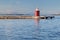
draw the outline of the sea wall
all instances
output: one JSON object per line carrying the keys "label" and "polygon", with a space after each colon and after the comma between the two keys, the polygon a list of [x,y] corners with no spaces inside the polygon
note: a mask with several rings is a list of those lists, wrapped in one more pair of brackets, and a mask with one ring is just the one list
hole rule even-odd
{"label": "sea wall", "polygon": [[36,18],[43,19],[49,18],[53,18],[54,17],[50,17],[40,16],[0,16],[0,19],[32,19]]}
{"label": "sea wall", "polygon": [[0,19],[32,19],[32,16],[0,16]]}

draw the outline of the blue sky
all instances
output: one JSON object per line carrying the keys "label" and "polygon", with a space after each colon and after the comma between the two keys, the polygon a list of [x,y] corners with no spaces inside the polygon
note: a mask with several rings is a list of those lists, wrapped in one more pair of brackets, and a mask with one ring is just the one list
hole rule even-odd
{"label": "blue sky", "polygon": [[4,13],[2,14],[7,13],[9,14],[12,13],[10,14],[15,13],[28,13],[32,12],[33,13],[35,9],[35,8],[39,8],[42,14],[52,14],[56,13],[54,14],[60,13],[60,0],[0,0],[0,13]]}

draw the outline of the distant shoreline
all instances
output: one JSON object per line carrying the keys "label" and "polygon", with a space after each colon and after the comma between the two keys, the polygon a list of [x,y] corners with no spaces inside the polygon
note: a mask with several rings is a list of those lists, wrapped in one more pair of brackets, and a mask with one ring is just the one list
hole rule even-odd
{"label": "distant shoreline", "polygon": [[60,14],[53,14],[51,15],[60,16]]}

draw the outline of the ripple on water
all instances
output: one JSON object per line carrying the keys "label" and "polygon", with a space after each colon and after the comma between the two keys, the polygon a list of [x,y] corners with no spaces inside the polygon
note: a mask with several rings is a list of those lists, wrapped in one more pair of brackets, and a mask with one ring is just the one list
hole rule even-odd
{"label": "ripple on water", "polygon": [[[33,20],[22,20],[24,19],[20,20],[21,19],[17,20],[0,20],[0,40],[60,40],[60,26],[59,28],[60,24],[60,20],[58,19],[57,19],[53,21],[53,19],[51,20],[43,20],[39,21],[39,27],[37,24],[36,26]],[[58,23],[58,21],[59,21],[59,22]],[[53,24],[54,23],[56,24]]]}

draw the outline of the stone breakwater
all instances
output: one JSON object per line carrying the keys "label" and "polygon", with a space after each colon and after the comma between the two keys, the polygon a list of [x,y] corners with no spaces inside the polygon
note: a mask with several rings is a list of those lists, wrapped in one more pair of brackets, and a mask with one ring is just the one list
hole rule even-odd
{"label": "stone breakwater", "polygon": [[[0,19],[35,19],[33,18],[45,19],[49,17],[41,16],[36,16],[38,17],[34,16],[0,16]],[[52,18],[54,17],[50,17],[48,18]]]}

